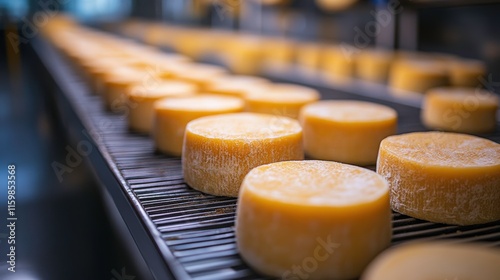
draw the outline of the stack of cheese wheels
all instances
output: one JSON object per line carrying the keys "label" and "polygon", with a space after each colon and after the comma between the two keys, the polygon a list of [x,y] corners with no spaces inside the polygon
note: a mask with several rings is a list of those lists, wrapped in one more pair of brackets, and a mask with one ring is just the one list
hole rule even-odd
{"label": "stack of cheese wheels", "polygon": [[472,87],[481,86],[481,80],[486,74],[486,66],[484,62],[476,60],[469,60],[464,59],[458,60],[452,62],[449,68],[450,74],[450,81],[452,86],[463,87]]}
{"label": "stack of cheese wheels", "polygon": [[284,116],[292,118],[298,118],[300,110],[304,105],[317,101],[320,97],[320,95],[315,89],[307,87],[291,84],[273,84],[271,85],[248,92],[245,96],[246,111]]}
{"label": "stack of cheese wheels", "polygon": [[367,169],[334,162],[311,161],[288,161],[259,166],[250,171],[243,181],[240,192],[236,217],[236,237],[238,250],[245,261],[256,270],[264,274],[285,279],[353,279],[358,277],[373,258],[391,243],[391,215],[388,184],[381,176]]}
{"label": "stack of cheese wheels", "polygon": [[130,106],[130,110],[128,116],[128,123],[131,130],[142,133],[150,133],[152,129],[154,120],[154,102],[166,97],[187,96],[197,93],[197,87],[190,83],[173,80],[162,80],[149,84],[145,84],[132,87],[128,90],[127,95]]}
{"label": "stack of cheese wheels", "polygon": [[480,243],[459,244],[441,241],[441,242],[412,243],[404,244],[386,251],[376,258],[369,266],[363,274],[360,280],[394,280],[449,279],[498,280],[500,275],[500,250],[496,248],[489,248]]}
{"label": "stack of cheese wheels", "polygon": [[268,80],[260,77],[239,75],[230,75],[218,77],[213,80],[207,85],[206,90],[207,92],[212,93],[226,95],[243,98],[245,94],[252,90],[256,90],[257,87],[262,87],[271,84]]}
{"label": "stack of cheese wheels", "polygon": [[462,134],[439,132],[420,132],[388,137],[381,142],[377,165],[377,172],[388,180],[391,191],[391,205],[394,210],[413,217],[434,222],[449,224],[466,225],[480,224],[500,220],[500,144],[474,136]]}
{"label": "stack of cheese wheels", "polygon": [[329,80],[336,82],[341,82],[348,81],[354,76],[356,55],[358,55],[354,52],[346,51],[346,48],[352,48],[349,46],[331,46],[326,48],[321,59],[321,66],[325,72],[326,78]]}
{"label": "stack of cheese wheels", "polygon": [[263,114],[247,113],[234,113],[203,117],[192,121],[186,126],[182,155],[182,166],[185,180],[189,186],[206,193],[224,196],[237,196],[243,177],[253,168],[260,165],[278,161],[303,159],[302,136],[302,129],[297,121],[289,118]]}
{"label": "stack of cheese wheels", "polygon": [[424,97],[423,108],[421,112],[421,117],[424,124],[431,129],[468,133],[484,133],[494,131],[497,123],[496,116],[499,105],[499,98],[491,92],[477,88],[458,88],[444,87],[442,88],[435,88],[428,91]]}
{"label": "stack of cheese wheels", "polygon": [[361,79],[367,81],[379,83],[385,83],[388,77],[390,68],[394,60],[394,53],[389,51],[376,49],[377,50],[366,50],[362,51],[357,55],[355,71],[356,71],[356,76]]}
{"label": "stack of cheese wheels", "polygon": [[389,107],[373,103],[358,101],[340,100],[338,101],[321,101],[307,105],[302,110],[299,118],[304,132],[304,147],[306,154],[317,159],[331,160],[358,165],[368,165],[375,164],[380,143],[385,138],[396,133],[397,121],[397,112]]}
{"label": "stack of cheese wheels", "polygon": [[207,85],[211,83],[215,79],[222,76],[227,74],[227,71],[223,68],[218,66],[203,64],[199,64],[191,63],[189,64],[185,63],[178,66],[174,73],[174,78],[196,84],[201,91],[205,90]]}
{"label": "stack of cheese wheels", "polygon": [[186,125],[191,121],[200,117],[218,114],[242,112],[244,108],[244,103],[242,99],[233,97],[211,94],[199,94],[191,96],[174,98],[168,98],[157,101],[154,108],[155,112],[153,133],[154,137],[155,145],[159,151],[176,156],[180,156],[182,152],[183,139]]}
{"label": "stack of cheese wheels", "polygon": [[389,86],[393,88],[395,94],[404,94],[412,92],[415,93],[423,93],[427,90],[434,87],[446,86],[449,85],[449,78],[447,64],[441,61],[433,60],[401,59],[392,64],[389,76]]}

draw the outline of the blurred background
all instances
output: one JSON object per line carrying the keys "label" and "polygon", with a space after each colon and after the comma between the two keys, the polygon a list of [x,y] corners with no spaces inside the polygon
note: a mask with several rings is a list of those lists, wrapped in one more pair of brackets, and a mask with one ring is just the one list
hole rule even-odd
{"label": "blurred background", "polygon": [[[85,160],[59,178],[53,163],[67,162],[76,141],[67,133],[67,125],[58,113],[52,89],[44,84],[45,73],[29,44],[41,36],[40,31],[50,18],[68,14],[73,20],[90,27],[111,32],[170,51],[178,51],[203,61],[227,64],[235,73],[258,74],[234,62],[235,57],[251,56],[252,52],[243,49],[253,44],[251,40],[215,52],[229,52],[233,60],[224,60],[210,52],[210,42],[203,50],[202,36],[196,41],[182,41],[182,33],[194,31],[229,32],[293,42],[297,44],[335,44],[355,53],[372,48],[394,51],[423,52],[479,60],[487,69],[484,73],[491,83],[500,82],[500,16],[500,0],[318,0],[250,0],[246,1],[230,0],[0,0],[0,186],[0,279],[118,279],[125,274],[139,280],[146,264],[139,258],[123,223],[106,201],[100,184],[90,171]],[[10,163],[16,165],[17,256],[16,273],[7,272],[7,230],[4,225],[7,215],[7,167]],[[189,28],[179,32],[162,33],[162,26]],[[273,44],[267,41],[261,43],[255,48],[262,49]],[[283,55],[283,61],[296,59]]]}

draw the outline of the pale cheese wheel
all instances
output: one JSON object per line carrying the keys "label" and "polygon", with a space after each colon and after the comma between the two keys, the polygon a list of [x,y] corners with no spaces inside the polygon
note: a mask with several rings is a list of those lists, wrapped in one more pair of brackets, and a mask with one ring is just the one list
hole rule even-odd
{"label": "pale cheese wheel", "polygon": [[484,62],[476,60],[468,60],[464,59],[452,61],[449,69],[450,75],[450,81],[452,86],[463,87],[472,87],[483,86],[481,83],[481,78],[485,79],[484,78],[486,74],[486,66]]}
{"label": "pale cheese wheel", "polygon": [[186,126],[190,121],[201,117],[218,114],[242,112],[244,108],[244,103],[242,99],[226,96],[211,94],[198,94],[192,96],[184,97],[168,98],[157,101],[154,106],[155,116],[154,127],[153,132],[155,144],[158,150],[164,153],[175,156],[180,156],[182,153],[183,139]]}
{"label": "pale cheese wheel", "polygon": [[429,60],[421,59],[423,60],[411,59],[402,59],[392,64],[389,76],[389,86],[393,88],[393,93],[405,95],[408,93],[422,93],[431,88],[445,86],[449,85],[449,77],[446,63],[438,60]]}
{"label": "pale cheese wheel", "polygon": [[360,280],[417,280],[428,279],[471,280],[498,280],[500,276],[500,250],[496,248],[489,248],[480,243],[459,244],[441,241],[442,242],[418,242],[402,245],[388,250],[376,258],[369,266],[363,274]]}
{"label": "pale cheese wheel", "polygon": [[303,128],[304,138],[304,152],[313,158],[326,160],[330,160],[359,165],[371,165],[376,163],[378,150],[381,141],[385,138],[396,133],[397,123],[397,112],[393,109],[386,106],[368,102],[344,100],[328,101],[321,101],[307,105],[302,110],[299,118]]}
{"label": "pale cheese wheel", "polygon": [[243,181],[240,192],[236,217],[236,241],[241,256],[254,269],[264,274],[285,279],[353,279],[359,276],[372,259],[389,245],[391,240],[391,215],[388,184],[381,176],[367,169],[334,162],[308,160],[310,161],[286,161],[259,166],[250,171]]}
{"label": "pale cheese wheel", "polygon": [[255,90],[259,87],[264,87],[270,84],[270,81],[264,78],[252,76],[236,75],[216,77],[206,87],[206,92],[225,95],[228,95],[241,98],[250,91]]}
{"label": "pale cheese wheel", "polygon": [[193,188],[208,194],[227,196],[237,196],[243,178],[251,169],[257,166],[278,161],[303,159],[302,136],[302,129],[297,121],[289,118],[264,114],[246,113],[234,113],[203,117],[189,122],[186,128],[184,139],[182,155],[182,162],[184,177],[187,184]]}
{"label": "pale cheese wheel", "polygon": [[439,132],[419,132],[387,137],[381,142],[377,164],[377,172],[388,180],[391,191],[391,205],[394,210],[403,214],[428,221],[449,224],[468,225],[485,223],[500,220],[500,144],[479,137],[463,134]]}
{"label": "pale cheese wheel", "polygon": [[377,50],[364,50],[360,52],[357,56],[355,69],[356,75],[360,79],[372,82],[380,83],[384,83],[388,80],[389,72],[390,68],[395,58],[395,53],[388,51],[375,49]]}
{"label": "pale cheese wheel", "polygon": [[424,124],[431,129],[468,133],[484,133],[494,131],[497,124],[496,116],[499,105],[499,98],[491,92],[477,88],[460,88],[444,87],[442,88],[435,88],[428,91],[424,97],[423,106],[421,113],[421,117]]}
{"label": "pale cheese wheel", "polygon": [[215,79],[222,76],[227,74],[227,71],[223,68],[218,66],[202,64],[197,64],[193,63],[189,64],[185,63],[181,65],[177,65],[178,69],[173,70],[173,75],[175,79],[177,79],[188,82],[193,83],[198,85],[201,91],[205,90],[207,85],[208,85]]}
{"label": "pale cheese wheel", "polygon": [[197,93],[197,86],[186,82],[171,80],[162,80],[160,81],[155,81],[150,84],[147,83],[136,86],[130,88],[127,94],[130,106],[130,110],[127,117],[129,128],[135,132],[146,133],[150,133],[153,127],[154,115],[154,102],[166,97],[187,96]]}
{"label": "pale cheese wheel", "polygon": [[262,88],[258,88],[249,92],[244,96],[246,107],[246,111],[251,112],[269,114],[294,118],[298,118],[301,108],[305,105],[316,101],[320,99],[320,94],[313,88],[291,84],[273,84]]}

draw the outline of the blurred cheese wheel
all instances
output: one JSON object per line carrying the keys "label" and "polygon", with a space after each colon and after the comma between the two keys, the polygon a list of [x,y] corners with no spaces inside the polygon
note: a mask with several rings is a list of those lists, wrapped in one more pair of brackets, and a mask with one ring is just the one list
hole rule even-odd
{"label": "blurred cheese wheel", "polygon": [[303,128],[304,138],[304,148],[306,153],[313,158],[327,160],[332,160],[347,163],[361,165],[370,165],[376,163],[379,146],[381,141],[385,138],[396,133],[397,121],[397,112],[389,107],[373,103],[358,101],[338,100],[340,101],[321,101],[307,105],[301,110],[300,121]]}
{"label": "blurred cheese wheel", "polygon": [[129,89],[134,86],[144,84],[146,77],[142,76],[135,71],[128,69],[121,69],[124,71],[115,71],[108,75],[103,78],[102,89],[104,100],[105,108],[113,112],[119,112],[128,111],[129,106],[127,104],[127,93]]}
{"label": "blurred cheese wheel", "polygon": [[458,244],[442,241],[440,242],[425,242],[404,244],[386,251],[376,258],[369,266],[363,274],[360,280],[396,280],[451,279],[497,280],[500,275],[500,250],[497,248],[489,248],[480,243]]}
{"label": "blurred cheese wheel", "polygon": [[301,66],[307,69],[318,69],[319,67],[322,54],[324,48],[322,45],[314,43],[301,43],[298,47],[296,54],[296,63]]}
{"label": "blurred cheese wheel", "polygon": [[307,160],[309,161],[285,161],[259,166],[250,171],[242,183],[236,214],[236,239],[239,252],[243,259],[253,268],[263,274],[288,279],[356,279],[373,258],[390,244],[391,236],[391,215],[387,182],[375,172],[366,169],[334,162]]}
{"label": "blurred cheese wheel", "polygon": [[230,75],[214,78],[206,87],[206,91],[210,93],[220,94],[233,96],[243,98],[245,94],[253,89],[255,90],[260,87],[264,87],[271,84],[269,80],[260,77],[252,76],[234,75],[228,76]]}
{"label": "blurred cheese wheel", "polygon": [[272,84],[272,85],[252,91],[245,95],[245,105],[246,111],[251,112],[285,116],[292,118],[298,118],[300,110],[304,105],[317,101],[320,97],[320,94],[314,89],[307,87],[291,84]]}
{"label": "blurred cheese wheel", "polygon": [[342,82],[343,81],[347,81],[353,77],[355,72],[355,61],[357,54],[353,52],[348,51],[348,47],[342,46],[332,46],[325,49],[321,58],[321,65],[325,73],[326,77],[330,80]]}
{"label": "blurred cheese wheel", "polygon": [[317,5],[321,8],[328,11],[337,11],[344,10],[349,7],[351,6],[359,0],[316,0]]}
{"label": "blurred cheese wheel", "polygon": [[234,73],[244,75],[257,75],[261,70],[265,46],[264,41],[259,37],[251,35],[240,35],[233,40],[227,52],[224,54],[227,67]]}
{"label": "blurred cheese wheel", "polygon": [[460,88],[444,87],[442,88],[435,88],[428,91],[425,96],[421,113],[421,117],[423,122],[428,128],[449,131],[468,133],[484,133],[494,131],[497,124],[496,114],[499,107],[499,98],[491,92],[477,88]]}
{"label": "blurred cheese wheel", "polygon": [[188,64],[177,65],[177,69],[172,69],[173,73],[175,79],[183,80],[184,81],[193,83],[197,85],[201,91],[205,90],[207,85],[211,83],[215,79],[222,76],[227,74],[227,71],[222,67],[212,65],[192,63]]}
{"label": "blurred cheese wheel", "polygon": [[452,62],[449,69],[450,73],[450,81],[452,86],[463,87],[471,87],[482,86],[479,78],[484,78],[486,74],[486,66],[484,62],[475,60],[457,60]]}
{"label": "blurred cheese wheel", "polygon": [[183,139],[186,125],[193,120],[205,116],[227,113],[234,113],[243,111],[244,107],[244,101],[238,98],[225,96],[220,96],[212,94],[199,94],[191,96],[185,97],[168,98],[157,101],[154,105],[155,117],[153,133],[154,137],[155,145],[159,151],[176,156],[180,156],[182,152]]}
{"label": "blurred cheese wheel", "polygon": [[478,137],[464,134],[437,132],[420,132],[387,137],[381,142],[377,164],[377,172],[388,180],[391,191],[391,205],[394,211],[417,218],[439,223],[463,225],[469,225],[485,223],[500,220],[500,144]]}
{"label": "blurred cheese wheel", "polygon": [[164,81],[159,81],[149,84],[142,84],[137,86],[131,87],[127,93],[128,101],[129,99],[130,110],[127,117],[129,126],[130,129],[136,132],[147,133],[151,132],[153,126],[154,116],[154,102],[160,99],[168,97],[192,95],[197,93],[197,87],[190,83],[179,81],[170,81],[162,80]]}
{"label": "blurred cheese wheel", "polygon": [[379,83],[385,83],[388,77],[390,68],[394,60],[394,53],[389,51],[381,50],[363,50],[357,55],[356,62],[355,72],[357,77],[363,80]]}
{"label": "blurred cheese wheel", "polygon": [[427,90],[434,87],[446,86],[449,85],[449,77],[447,69],[447,64],[436,60],[410,60],[402,59],[392,64],[389,76],[389,86],[393,88],[395,93],[403,93],[399,91],[406,92],[423,93]]}
{"label": "blurred cheese wheel", "polygon": [[302,136],[302,129],[297,121],[289,118],[263,114],[247,113],[234,113],[203,117],[189,122],[186,129],[182,154],[182,162],[184,177],[187,184],[193,188],[208,194],[227,196],[237,196],[242,181],[245,175],[253,168],[260,165],[279,161],[303,159]]}

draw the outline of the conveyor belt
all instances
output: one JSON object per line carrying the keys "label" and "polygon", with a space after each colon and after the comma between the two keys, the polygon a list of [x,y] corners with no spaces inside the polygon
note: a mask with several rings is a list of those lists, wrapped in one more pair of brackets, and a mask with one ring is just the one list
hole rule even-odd
{"label": "conveyor belt", "polygon": [[[54,80],[78,116],[111,170],[120,189],[127,197],[146,231],[158,250],[163,261],[176,279],[211,279],[215,280],[230,279],[266,279],[247,267],[238,254],[235,243],[234,226],[236,199],[206,195],[192,189],[183,182],[180,158],[168,157],[155,152],[153,141],[146,136],[130,133],[127,128],[124,116],[105,112],[99,97],[91,94],[86,86],[62,57],[44,41],[35,40],[34,47],[39,55],[48,56],[41,59],[51,74],[56,76]],[[418,220],[394,212],[393,217],[393,244],[420,239],[452,239],[458,242],[479,241],[487,242],[493,246],[500,246],[500,222],[464,227],[439,224]],[[378,102],[391,106],[399,112],[399,132],[422,131],[426,129],[420,125],[418,108],[385,100]],[[377,101],[372,98],[321,88],[323,99],[349,98]],[[500,127],[496,133],[484,136],[500,143]],[[147,263],[158,261],[144,257]]]}

